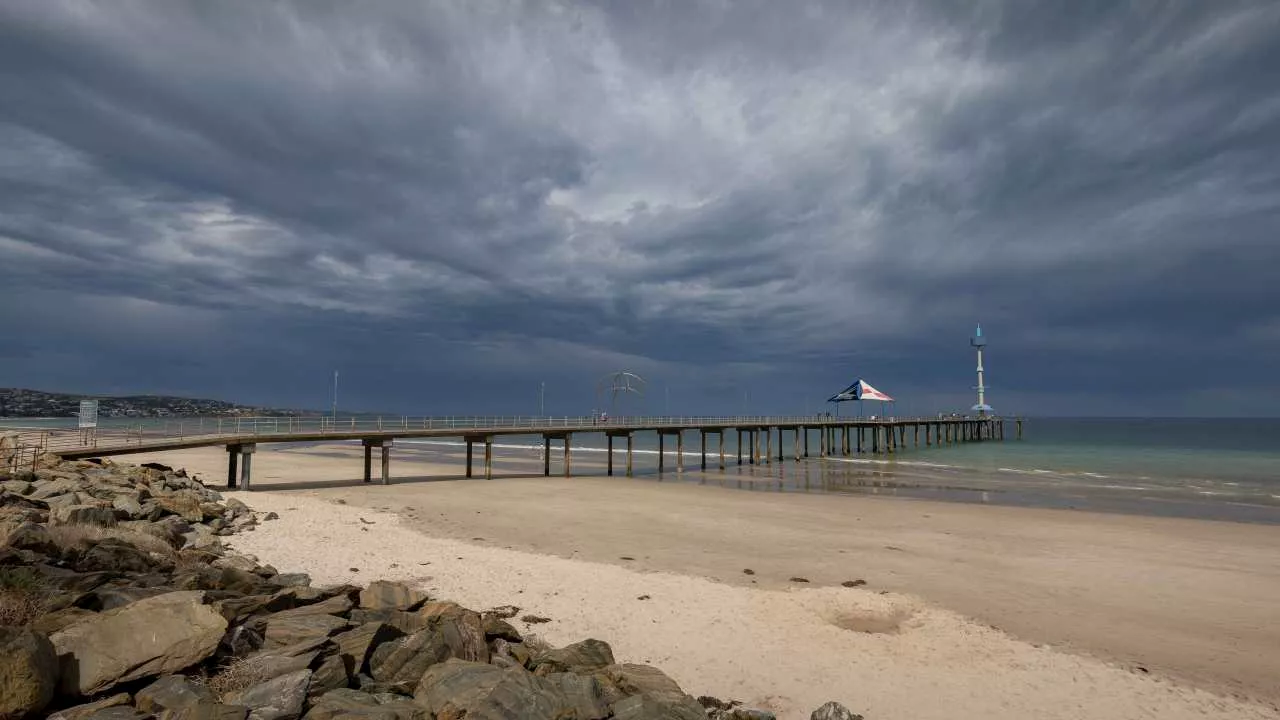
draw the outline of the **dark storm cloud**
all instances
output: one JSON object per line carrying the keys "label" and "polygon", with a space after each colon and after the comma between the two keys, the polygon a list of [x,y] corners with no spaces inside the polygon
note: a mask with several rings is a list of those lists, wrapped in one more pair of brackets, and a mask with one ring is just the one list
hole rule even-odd
{"label": "dark storm cloud", "polygon": [[[527,410],[537,381],[553,384],[563,413],[587,406],[599,375],[627,366],[672,389],[674,411],[738,411],[746,387],[761,410],[795,410],[861,373],[880,379],[920,411],[964,403],[971,382],[966,337],[976,319],[987,325],[1002,398],[1021,412],[1198,413],[1206,396],[1231,399],[1212,412],[1268,412],[1278,388],[1266,361],[1280,349],[1277,295],[1280,120],[1280,10],[1273,3],[705,3],[385,3],[359,8],[331,3],[13,3],[0,7],[0,317],[9,336],[0,352],[0,385],[217,394],[252,402],[324,406],[328,372],[343,367],[353,404],[410,412]],[[1198,393],[1170,393],[1169,386],[1194,382]]]}

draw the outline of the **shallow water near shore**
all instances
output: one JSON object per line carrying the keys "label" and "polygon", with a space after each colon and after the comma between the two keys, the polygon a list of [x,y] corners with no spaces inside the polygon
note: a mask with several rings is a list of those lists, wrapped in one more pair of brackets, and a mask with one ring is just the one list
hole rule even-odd
{"label": "shallow water near shore", "polygon": [[[803,492],[880,495],[922,499],[1280,524],[1280,419],[1039,419],[1026,422],[1023,440],[1016,440],[1011,422],[1006,431],[1007,440],[945,445],[916,445],[913,431],[908,431],[906,448],[892,456],[862,454],[795,461],[794,434],[783,432],[780,449],[775,433],[771,463],[751,465],[745,447],[743,465],[738,465],[736,432],[725,435],[726,472],[720,474],[718,438],[707,436],[707,473],[700,472],[700,440],[696,431],[686,434],[682,470],[675,470],[677,450],[671,437],[664,443],[665,472],[657,471],[657,439],[646,432],[636,435],[634,475],[665,481],[693,482],[761,492]],[[510,436],[496,442],[498,466],[514,462],[530,471],[541,461],[542,442],[539,436]],[[584,472],[605,464],[606,445],[599,434],[575,436],[574,463]],[[458,440],[402,440],[397,446],[405,451],[454,456],[464,445]],[[560,473],[562,450],[552,443],[552,474]],[[622,473],[624,443],[615,442],[615,472]],[[819,437],[815,431],[809,437],[809,451],[816,455]]]}

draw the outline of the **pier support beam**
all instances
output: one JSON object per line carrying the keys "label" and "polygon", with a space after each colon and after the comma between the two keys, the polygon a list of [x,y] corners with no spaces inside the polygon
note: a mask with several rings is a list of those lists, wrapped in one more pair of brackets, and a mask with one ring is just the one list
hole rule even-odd
{"label": "pier support beam", "polygon": [[237,477],[238,463],[240,452],[240,445],[229,445],[225,447],[228,454],[228,462],[227,489],[232,490],[236,489],[237,485]]}
{"label": "pier support beam", "polygon": [[683,439],[683,430],[681,430],[676,432],[677,446],[677,464],[676,468],[677,472],[683,472],[683,448],[684,444]]}
{"label": "pier support beam", "polygon": [[[485,478],[492,479],[493,459],[493,439],[491,435],[484,438],[484,456]],[[384,445],[384,478],[386,473],[385,467],[386,463],[386,449]]]}
{"label": "pier support beam", "polygon": [[633,435],[628,432],[627,437],[626,466],[626,474],[629,478],[633,473]]}
{"label": "pier support beam", "polygon": [[725,429],[721,428],[717,431],[719,450],[719,469],[723,472],[726,468],[724,430]]}
{"label": "pier support beam", "polygon": [[473,477],[473,439],[470,437],[466,437],[464,441],[466,446],[465,461],[465,477],[469,478]]}
{"label": "pier support beam", "polygon": [[809,447],[809,427],[804,425],[801,429],[803,437],[803,454],[806,458],[810,456]]}
{"label": "pier support beam", "polygon": [[242,457],[242,461],[240,471],[240,487],[246,492],[251,490],[251,468],[253,455],[257,446],[253,444],[246,444],[239,447],[239,451]]}
{"label": "pier support beam", "polygon": [[665,436],[660,430],[658,433],[658,471],[661,475],[665,468]]}
{"label": "pier support beam", "polygon": [[794,428],[793,431],[794,434],[793,439],[793,452],[795,457],[795,461],[798,462],[801,460],[801,444],[800,440],[801,428]]}
{"label": "pier support beam", "polygon": [[551,438],[548,434],[543,436],[544,442],[544,476],[550,476],[550,462],[551,442]]}
{"label": "pier support beam", "polygon": [[566,433],[564,436],[564,475],[566,478],[571,477],[571,433]]}
{"label": "pier support beam", "polygon": [[699,430],[700,438],[700,456],[701,462],[700,464],[701,470],[706,471],[706,430]]}
{"label": "pier support beam", "polygon": [[763,431],[766,437],[764,460],[765,464],[772,464],[773,456],[772,450],[773,448],[773,432],[771,428],[765,427]]}
{"label": "pier support beam", "polygon": [[607,476],[613,476],[613,442],[614,436],[611,434],[606,434],[607,442]]}
{"label": "pier support beam", "polygon": [[390,453],[393,443],[391,439],[387,439],[381,445],[381,485],[390,485]]}

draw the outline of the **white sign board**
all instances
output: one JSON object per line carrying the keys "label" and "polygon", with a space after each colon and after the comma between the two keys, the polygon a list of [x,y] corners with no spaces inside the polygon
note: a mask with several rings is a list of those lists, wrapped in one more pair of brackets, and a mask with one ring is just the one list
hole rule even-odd
{"label": "white sign board", "polygon": [[98,417],[98,400],[81,400],[79,410],[79,417],[78,428],[96,428]]}

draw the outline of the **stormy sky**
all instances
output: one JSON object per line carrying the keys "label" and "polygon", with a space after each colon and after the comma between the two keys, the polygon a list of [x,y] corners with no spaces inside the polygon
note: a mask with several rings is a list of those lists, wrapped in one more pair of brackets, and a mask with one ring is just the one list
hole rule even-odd
{"label": "stormy sky", "polygon": [[0,4],[0,385],[95,393],[172,393],[292,407],[328,408],[333,370],[340,370],[339,407],[413,414],[536,413],[541,382],[550,415],[590,411],[601,376],[626,368],[648,379],[648,394],[625,409],[688,414],[820,411],[825,398],[859,376],[899,398],[899,413],[963,409],[973,403],[974,361],[967,339],[979,320],[988,336],[989,401],[1000,411],[1033,415],[1275,415],[1280,386],[1280,4],[1272,2],[560,2],[107,2],[20,0]]}

